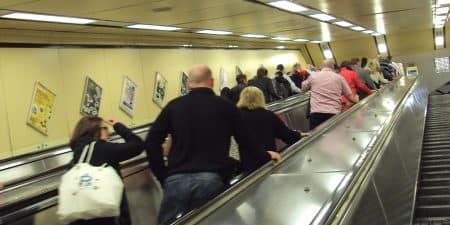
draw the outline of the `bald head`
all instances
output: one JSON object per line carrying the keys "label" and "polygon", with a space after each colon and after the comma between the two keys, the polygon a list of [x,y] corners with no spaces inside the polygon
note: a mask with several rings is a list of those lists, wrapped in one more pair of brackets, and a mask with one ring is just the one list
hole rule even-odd
{"label": "bald head", "polygon": [[205,65],[196,65],[192,67],[188,73],[189,87],[191,88],[204,87],[211,88],[213,87],[213,83],[212,72],[210,68]]}
{"label": "bald head", "polygon": [[329,59],[323,61],[323,66],[321,67],[326,68],[334,69],[334,61]]}

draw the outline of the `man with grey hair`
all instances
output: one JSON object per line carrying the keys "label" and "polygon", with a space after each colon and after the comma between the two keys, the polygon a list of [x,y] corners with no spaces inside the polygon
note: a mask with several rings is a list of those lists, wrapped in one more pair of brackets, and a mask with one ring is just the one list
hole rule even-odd
{"label": "man with grey hair", "polygon": [[310,107],[311,105],[310,124],[310,131],[333,116],[340,113],[342,108],[342,96],[346,96],[351,101],[355,103],[359,101],[358,95],[353,94],[350,88],[344,78],[338,74],[334,72],[334,61],[330,60],[325,60],[323,63],[323,69],[315,74],[314,76],[310,76],[307,80],[302,83],[302,91],[306,91],[311,90]]}
{"label": "man with grey hair", "polygon": [[[189,94],[172,100],[162,111],[150,129],[146,142],[146,148],[150,167],[164,188],[164,195],[158,219],[159,224],[169,224],[178,217],[202,205],[219,194],[224,190],[226,181],[232,171],[231,160],[229,156],[231,136],[238,142],[242,167],[247,171],[253,170],[272,159],[277,161],[281,156],[277,153],[263,150],[258,148],[255,140],[250,139],[249,130],[245,126],[240,112],[234,104],[215,95],[212,89],[214,82],[211,71],[206,65],[196,65],[188,72],[188,82]],[[163,151],[161,146],[169,133],[171,137],[171,146],[169,151],[167,165],[163,159]]]}

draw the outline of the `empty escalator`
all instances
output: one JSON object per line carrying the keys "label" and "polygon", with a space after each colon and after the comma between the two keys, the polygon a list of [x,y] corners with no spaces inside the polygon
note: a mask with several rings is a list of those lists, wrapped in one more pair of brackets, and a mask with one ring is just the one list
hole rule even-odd
{"label": "empty escalator", "polygon": [[415,225],[450,225],[450,116],[450,94],[446,95],[432,95],[429,97],[428,110],[426,121],[421,159],[420,176],[417,191],[417,197],[415,213]]}

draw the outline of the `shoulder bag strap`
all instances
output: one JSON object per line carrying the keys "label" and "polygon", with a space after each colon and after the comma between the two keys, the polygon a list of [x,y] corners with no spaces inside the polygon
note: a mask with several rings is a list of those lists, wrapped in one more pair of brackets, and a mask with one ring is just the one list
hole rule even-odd
{"label": "shoulder bag strap", "polygon": [[80,157],[79,158],[77,164],[83,163],[87,153],[88,153],[89,145],[86,145],[83,149],[83,150]]}
{"label": "shoulder bag strap", "polygon": [[96,142],[94,141],[91,143],[90,143],[87,157],[85,161],[86,163],[90,163],[90,161],[91,161],[94,150],[94,149]]}

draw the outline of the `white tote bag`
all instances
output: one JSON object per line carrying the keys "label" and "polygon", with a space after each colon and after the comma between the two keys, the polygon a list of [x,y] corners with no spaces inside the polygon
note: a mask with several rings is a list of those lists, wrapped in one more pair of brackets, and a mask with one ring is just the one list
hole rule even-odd
{"label": "white tote bag", "polygon": [[119,216],[120,212],[120,204],[122,199],[123,189],[123,183],[121,178],[112,167],[104,165],[99,167],[95,167],[89,164],[94,150],[95,142],[92,143],[84,148],[78,163],[66,173],[63,176],[58,191],[59,191],[58,208],[57,214],[61,222],[66,224],[81,219],[88,219]]}

